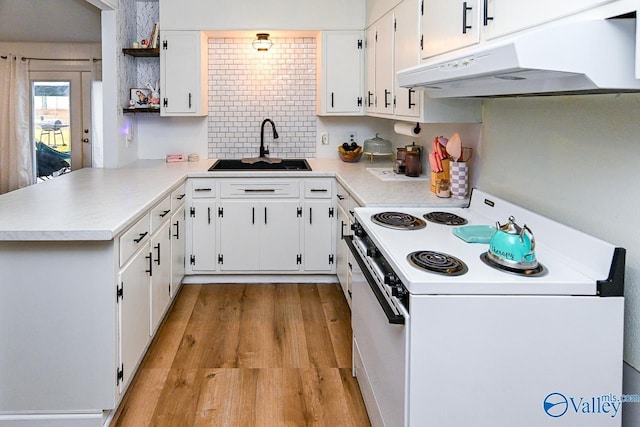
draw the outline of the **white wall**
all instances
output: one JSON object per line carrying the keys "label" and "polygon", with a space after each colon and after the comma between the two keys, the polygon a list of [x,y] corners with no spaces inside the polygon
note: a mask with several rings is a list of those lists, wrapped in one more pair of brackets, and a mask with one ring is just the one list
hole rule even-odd
{"label": "white wall", "polygon": [[481,171],[478,187],[600,238],[627,249],[627,260],[625,291],[625,360],[638,370],[640,366],[640,252],[640,142],[640,94],[596,95],[576,97],[549,97],[489,100],[485,102],[483,141],[477,158]]}
{"label": "white wall", "polygon": [[161,30],[168,30],[275,30],[364,29],[364,0],[280,0],[262,1],[254,0],[232,1],[190,0],[160,0],[160,8]]}

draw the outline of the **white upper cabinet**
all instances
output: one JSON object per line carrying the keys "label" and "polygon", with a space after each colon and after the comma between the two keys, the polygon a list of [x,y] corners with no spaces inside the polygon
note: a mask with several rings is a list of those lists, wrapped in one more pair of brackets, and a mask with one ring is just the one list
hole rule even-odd
{"label": "white upper cabinet", "polygon": [[488,40],[560,18],[611,2],[611,0],[585,0],[539,1],[535,2],[522,0],[482,0],[483,10],[481,16],[481,23],[485,37]]}
{"label": "white upper cabinet", "polygon": [[366,81],[365,106],[366,114],[378,117],[425,123],[457,123],[481,121],[481,101],[476,99],[437,100],[429,98],[420,90],[401,88],[397,81],[397,72],[419,64],[421,59],[420,40],[420,29],[421,17],[419,0],[404,0],[383,16],[366,30],[366,53],[365,57]]}
{"label": "white upper cabinet", "polygon": [[463,48],[535,26],[543,24],[609,3],[614,3],[614,0],[564,0],[560,1],[546,0],[534,2],[527,0],[424,0],[424,10],[422,22],[424,41],[422,58],[428,58]]}
{"label": "white upper cabinet", "polygon": [[364,87],[363,82],[364,49],[363,32],[359,31],[328,31],[322,33],[317,78],[318,82],[317,93],[317,114],[322,115],[362,115],[364,111],[363,100]]}
{"label": "white upper cabinet", "polygon": [[393,114],[393,88],[394,84],[393,53],[393,38],[394,34],[393,27],[394,26],[393,13],[388,13],[374,24],[375,28],[375,93],[376,103],[375,112],[381,114]]}
{"label": "white upper cabinet", "polygon": [[204,116],[208,115],[207,58],[208,45],[206,35],[198,31],[161,31],[160,55],[161,75],[161,116]]}
{"label": "white upper cabinet", "polygon": [[476,44],[480,39],[480,0],[469,0],[465,1],[459,0],[424,0],[424,13],[422,17],[423,41],[423,52],[422,57],[426,58]]}
{"label": "white upper cabinet", "polygon": [[376,91],[376,44],[375,39],[376,35],[376,31],[375,27],[370,27],[365,32],[365,88],[364,105],[366,113],[375,113],[376,107],[375,99]]}
{"label": "white upper cabinet", "polygon": [[396,73],[401,70],[420,64],[420,42],[419,38],[420,30],[420,20],[418,12],[419,0],[405,0],[394,9],[394,29],[395,33],[394,40],[394,111],[394,115],[415,118],[419,116],[420,109],[419,94],[415,89],[401,88],[398,83]]}

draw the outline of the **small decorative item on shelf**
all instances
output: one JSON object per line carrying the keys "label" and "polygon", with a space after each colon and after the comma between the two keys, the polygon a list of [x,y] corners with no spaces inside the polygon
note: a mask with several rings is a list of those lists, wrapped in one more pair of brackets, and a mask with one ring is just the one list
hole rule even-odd
{"label": "small decorative item on shelf", "polygon": [[152,87],[150,83],[146,84],[147,88],[151,91],[151,94],[149,100],[149,106],[155,108],[160,108],[160,99],[159,82],[156,82],[155,87]]}
{"label": "small decorative item on shelf", "polygon": [[146,88],[132,88],[130,91],[130,102],[133,101],[135,108],[148,108],[150,103],[151,90]]}
{"label": "small decorative item on shelf", "polygon": [[348,143],[344,143],[338,147],[338,151],[340,159],[345,162],[358,162],[361,157],[363,152],[362,147],[359,146],[354,142],[350,144]]}

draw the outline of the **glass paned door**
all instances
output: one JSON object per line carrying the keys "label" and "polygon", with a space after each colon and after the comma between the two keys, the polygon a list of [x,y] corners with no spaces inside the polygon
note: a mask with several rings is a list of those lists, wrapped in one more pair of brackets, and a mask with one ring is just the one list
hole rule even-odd
{"label": "glass paned door", "polygon": [[32,127],[35,146],[37,176],[39,180],[49,179],[67,172],[85,167],[91,167],[90,115],[90,89],[83,90],[83,77],[81,72],[31,72],[32,88]]}

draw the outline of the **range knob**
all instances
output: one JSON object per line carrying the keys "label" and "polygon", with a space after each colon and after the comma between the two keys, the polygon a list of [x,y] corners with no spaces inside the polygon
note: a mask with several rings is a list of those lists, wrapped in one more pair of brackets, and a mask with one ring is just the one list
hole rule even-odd
{"label": "range knob", "polygon": [[366,236],[366,234],[364,230],[360,224],[358,223],[354,223],[351,225],[351,229],[357,237],[362,237]]}
{"label": "range knob", "polygon": [[403,298],[406,294],[407,292],[403,285],[401,283],[400,285],[392,286],[391,291],[393,296],[400,298]]}
{"label": "range knob", "polygon": [[376,258],[380,256],[380,253],[378,249],[374,247],[370,247],[372,248],[367,248],[367,256],[371,257],[372,258]]}
{"label": "range knob", "polygon": [[393,273],[386,273],[384,278],[384,282],[386,285],[393,286],[397,285],[398,280],[397,276]]}

